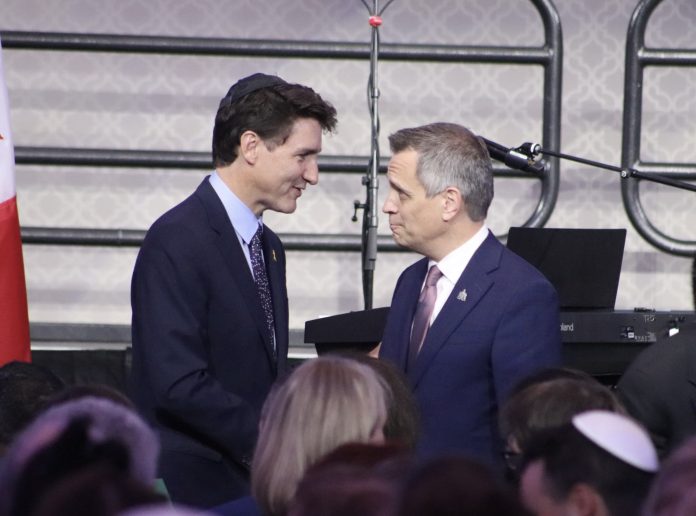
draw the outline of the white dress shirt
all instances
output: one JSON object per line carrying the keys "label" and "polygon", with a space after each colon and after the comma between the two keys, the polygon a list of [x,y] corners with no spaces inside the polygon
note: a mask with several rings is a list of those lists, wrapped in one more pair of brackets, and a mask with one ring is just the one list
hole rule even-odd
{"label": "white dress shirt", "polygon": [[476,251],[488,236],[489,232],[487,227],[483,225],[476,234],[459,247],[451,252],[438,262],[430,260],[428,264],[428,268],[433,265],[437,265],[440,270],[443,274],[437,283],[437,296],[431,317],[430,324],[434,321],[452,292],[457,282]]}

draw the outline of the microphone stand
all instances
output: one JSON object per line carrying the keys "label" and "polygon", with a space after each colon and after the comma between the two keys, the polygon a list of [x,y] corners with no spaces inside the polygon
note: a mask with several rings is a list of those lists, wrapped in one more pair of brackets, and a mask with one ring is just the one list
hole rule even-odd
{"label": "microphone stand", "polygon": [[696,192],[696,185],[688,183],[667,177],[660,174],[647,174],[630,167],[624,168],[603,163],[570,155],[538,148],[537,153],[552,156],[616,172],[618,172],[623,179],[631,178],[635,178],[649,181],[674,187],[690,191]]}
{"label": "microphone stand", "polygon": [[367,9],[370,16],[369,23],[372,28],[370,56],[370,74],[368,82],[368,103],[371,114],[371,152],[367,171],[361,182],[366,186],[366,202],[361,204],[358,200],[354,202],[354,213],[352,220],[357,222],[357,209],[363,209],[363,217],[361,247],[362,253],[362,274],[364,305],[366,309],[372,309],[374,272],[377,255],[378,208],[378,176],[380,160],[379,145],[379,124],[378,103],[379,95],[377,69],[379,49],[379,28],[382,23],[381,15],[394,0],[389,0],[380,11],[379,6],[379,0],[373,0],[372,9],[365,0],[361,0]]}
{"label": "microphone stand", "polygon": [[538,174],[538,170],[543,170],[543,161],[536,161],[540,155],[551,156],[611,171],[618,172],[623,179],[634,178],[650,181],[686,190],[696,192],[696,185],[674,179],[658,174],[650,174],[642,172],[630,167],[624,168],[559,152],[544,149],[538,144],[526,142],[518,147],[509,149],[481,137],[487,147],[492,159],[505,163],[510,167]]}

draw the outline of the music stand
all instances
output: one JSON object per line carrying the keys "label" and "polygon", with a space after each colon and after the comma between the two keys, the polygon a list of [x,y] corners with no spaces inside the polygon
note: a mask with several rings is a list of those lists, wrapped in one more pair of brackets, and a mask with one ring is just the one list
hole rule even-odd
{"label": "music stand", "polygon": [[388,313],[390,307],[381,307],[372,309],[357,311],[306,321],[305,328],[304,343],[314,343],[319,355],[332,352],[353,352],[368,353],[374,349],[381,341]]}
{"label": "music stand", "polygon": [[618,289],[626,234],[626,229],[589,229],[529,228],[511,227],[508,236],[507,247],[540,270],[555,287],[559,296],[559,303],[561,310],[613,310]]}

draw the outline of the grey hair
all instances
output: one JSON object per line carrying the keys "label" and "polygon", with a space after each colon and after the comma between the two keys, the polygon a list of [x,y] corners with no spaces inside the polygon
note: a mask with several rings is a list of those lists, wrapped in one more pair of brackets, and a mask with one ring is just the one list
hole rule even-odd
{"label": "grey hair", "polygon": [[410,149],[418,153],[417,177],[425,189],[428,198],[436,195],[451,186],[459,189],[470,219],[476,222],[484,220],[494,195],[493,174],[489,154],[483,142],[468,129],[458,124],[440,122],[418,127],[402,129],[389,136],[390,147],[393,154]]}

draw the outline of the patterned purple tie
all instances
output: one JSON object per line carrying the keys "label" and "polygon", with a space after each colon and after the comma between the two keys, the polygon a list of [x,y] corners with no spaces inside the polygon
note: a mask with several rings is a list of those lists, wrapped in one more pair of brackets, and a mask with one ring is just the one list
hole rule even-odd
{"label": "patterned purple tie", "polygon": [[250,242],[250,256],[254,278],[256,286],[265,316],[267,329],[270,342],[275,352],[274,331],[274,324],[273,307],[268,278],[264,264],[262,247],[261,242],[262,227],[260,225]]}
{"label": "patterned purple tie", "polygon": [[429,270],[422,290],[418,302],[417,308],[414,317],[410,343],[409,345],[408,368],[412,367],[421,348],[428,330],[430,321],[437,295],[437,282],[443,274],[435,264]]}

